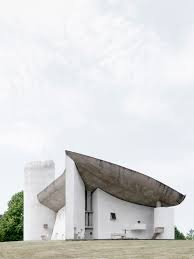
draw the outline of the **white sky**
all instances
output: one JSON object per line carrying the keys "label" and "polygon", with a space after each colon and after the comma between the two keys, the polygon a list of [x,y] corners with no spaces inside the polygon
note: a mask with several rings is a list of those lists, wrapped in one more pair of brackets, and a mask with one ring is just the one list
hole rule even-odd
{"label": "white sky", "polygon": [[0,177],[0,214],[7,208],[7,202],[14,193],[23,189],[23,168],[25,163],[34,160],[54,159],[56,166],[56,175],[61,174],[65,166],[65,149],[97,157],[120,164],[147,174],[165,183],[187,195],[186,200],[175,209],[177,226],[185,232],[194,227],[194,184],[194,121],[193,117],[194,105],[194,0],[188,0],[91,0],[50,0],[8,1],[0,0],[0,158],[1,164]]}

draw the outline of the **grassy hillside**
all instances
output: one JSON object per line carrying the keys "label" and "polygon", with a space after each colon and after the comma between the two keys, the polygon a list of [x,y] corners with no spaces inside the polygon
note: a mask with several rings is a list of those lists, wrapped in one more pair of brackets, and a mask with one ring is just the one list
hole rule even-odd
{"label": "grassy hillside", "polygon": [[183,258],[194,258],[194,241],[151,241],[121,240],[115,241],[117,240],[109,241],[56,241],[28,242],[18,242],[0,243],[0,259],[30,259],[34,258],[39,259],[47,259],[51,258],[58,259],[66,258],[87,259],[91,259],[95,258],[102,259],[118,259],[139,258],[143,259],[154,258],[166,258],[174,259]]}

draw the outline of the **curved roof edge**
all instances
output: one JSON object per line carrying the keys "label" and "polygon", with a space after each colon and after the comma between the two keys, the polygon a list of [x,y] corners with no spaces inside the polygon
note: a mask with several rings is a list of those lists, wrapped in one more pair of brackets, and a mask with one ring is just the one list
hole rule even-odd
{"label": "curved roof edge", "polygon": [[98,188],[120,199],[130,202],[151,207],[156,207],[156,202],[159,201],[161,202],[163,207],[175,206],[178,205],[185,199],[186,195],[184,195],[174,189],[155,179],[151,177],[133,170],[99,159],[70,151],[66,150],[66,154],[74,161],[81,176],[85,184],[87,189],[93,191]]}
{"label": "curved roof edge", "polygon": [[65,206],[65,172],[61,175],[50,184],[43,190],[37,195],[37,197],[40,203],[53,210],[56,212]]}

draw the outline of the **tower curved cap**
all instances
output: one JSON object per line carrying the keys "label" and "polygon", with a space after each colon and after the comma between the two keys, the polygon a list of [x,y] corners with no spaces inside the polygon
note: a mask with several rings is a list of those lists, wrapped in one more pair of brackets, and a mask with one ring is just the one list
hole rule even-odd
{"label": "tower curved cap", "polygon": [[146,175],[124,167],[99,159],[70,151],[66,151],[66,155],[70,157],[74,161],[87,189],[93,191],[98,188],[120,199],[137,204],[152,207],[156,207],[157,201],[160,201],[163,207],[175,206],[181,203],[185,199],[185,195],[184,195],[170,187]]}

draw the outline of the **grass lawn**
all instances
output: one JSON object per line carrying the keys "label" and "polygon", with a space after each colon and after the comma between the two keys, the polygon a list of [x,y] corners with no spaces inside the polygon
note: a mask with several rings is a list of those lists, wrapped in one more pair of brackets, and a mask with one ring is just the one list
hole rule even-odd
{"label": "grass lawn", "polygon": [[194,241],[165,241],[157,240],[153,241],[131,240],[109,240],[107,241],[53,241],[31,242],[14,242],[0,243],[0,259],[29,259],[33,258],[38,259],[48,259],[52,258],[56,259],[69,258],[83,259],[84,258],[91,259],[95,258],[102,259],[118,259],[139,258],[143,259],[154,258],[171,258],[175,259],[184,258],[194,258]]}

